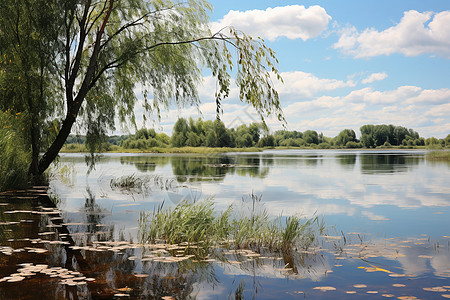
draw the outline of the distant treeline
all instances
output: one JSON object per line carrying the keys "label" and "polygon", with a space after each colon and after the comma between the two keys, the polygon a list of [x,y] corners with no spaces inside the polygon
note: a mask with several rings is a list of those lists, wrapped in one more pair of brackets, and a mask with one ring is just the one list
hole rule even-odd
{"label": "distant treeline", "polygon": [[[354,129],[344,129],[335,137],[326,137],[314,130],[308,130],[303,132],[282,130],[270,133],[264,125],[259,123],[243,124],[236,128],[227,128],[221,120],[208,121],[181,118],[175,123],[171,137],[164,133],[158,133],[153,129],[140,129],[133,135],[112,136],[108,138],[109,144],[119,146],[125,149],[147,149],[157,147],[167,148],[172,147],[224,147],[237,148],[260,147],[306,147],[327,149],[328,148],[369,148],[398,146],[402,147],[425,146],[450,147],[450,133],[445,139],[427,138],[420,137],[416,131],[401,126],[387,125],[363,125],[360,129],[361,134],[358,140]],[[70,144],[74,143],[83,144],[86,139],[82,136],[69,136],[66,143]]]}

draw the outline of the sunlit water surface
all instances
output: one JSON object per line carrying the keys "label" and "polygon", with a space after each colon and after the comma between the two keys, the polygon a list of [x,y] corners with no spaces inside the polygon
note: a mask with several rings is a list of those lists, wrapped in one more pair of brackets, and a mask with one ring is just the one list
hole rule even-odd
{"label": "sunlit water surface", "polygon": [[[80,299],[121,297],[167,299],[222,299],[226,298],[287,299],[291,298],[334,299],[368,298],[433,299],[450,298],[450,164],[426,161],[424,151],[318,151],[274,150],[261,153],[233,153],[221,155],[149,154],[105,154],[88,175],[83,154],[63,154],[54,170],[49,192],[57,207],[37,201],[0,199],[0,264],[0,299],[76,298]],[[311,248],[284,253],[227,253],[224,261],[211,260],[197,261],[191,259],[178,262],[154,259],[155,249],[140,246],[138,222],[141,211],[152,211],[163,203],[165,208],[183,201],[196,201],[213,196],[218,211],[248,199],[250,194],[262,196],[262,204],[273,217],[299,215],[309,218],[318,215],[327,227]],[[131,175],[147,180],[144,188],[131,190],[119,189],[111,185],[112,180]],[[72,274],[80,284],[68,284],[62,276],[68,272],[80,272]],[[64,242],[64,234],[58,226],[68,229],[71,238],[70,242]],[[53,267],[63,268],[52,273],[42,271]],[[26,275],[32,268],[36,268],[33,275]]]}

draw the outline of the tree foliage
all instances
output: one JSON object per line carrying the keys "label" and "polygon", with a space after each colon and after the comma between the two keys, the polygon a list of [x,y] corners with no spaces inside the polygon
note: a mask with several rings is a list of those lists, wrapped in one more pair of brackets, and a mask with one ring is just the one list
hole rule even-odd
{"label": "tree foliage", "polygon": [[[411,145],[424,145],[424,141],[420,139],[419,134],[412,129],[408,129],[404,127],[400,126],[388,125],[382,124],[384,125],[364,125],[360,127],[361,135],[361,142],[364,147],[368,148],[377,147],[386,144],[397,146],[402,145],[407,146],[409,141]],[[416,139],[419,142],[415,142]]]}
{"label": "tree foliage", "polygon": [[279,120],[283,120],[278,94],[273,86],[272,77],[282,80],[276,67],[277,62],[273,50],[267,47],[262,40],[253,38],[233,28],[225,28],[219,32],[212,33],[209,28],[209,16],[212,6],[204,0],[177,1],[145,0],[22,0],[2,0],[0,6],[0,41],[1,69],[0,108],[4,111],[9,108],[16,112],[27,112],[27,139],[32,149],[33,162],[30,168],[30,173],[37,175],[45,171],[57,155],[73,128],[86,132],[86,145],[91,152],[99,151],[108,131],[115,129],[116,121],[135,123],[134,108],[138,101],[137,88],[143,91],[146,115],[157,114],[174,103],[179,106],[199,104],[197,87],[202,80],[204,68],[208,68],[218,84],[215,93],[217,112],[221,112],[223,100],[229,95],[232,72],[239,88],[241,100],[254,106],[262,119],[271,114],[275,114]]}
{"label": "tree foliage", "polygon": [[[351,129],[345,129],[341,131],[335,139],[335,144],[339,146],[345,146],[350,142],[355,142],[357,141],[355,132]],[[348,144],[351,145],[352,145],[353,148],[353,144]]]}

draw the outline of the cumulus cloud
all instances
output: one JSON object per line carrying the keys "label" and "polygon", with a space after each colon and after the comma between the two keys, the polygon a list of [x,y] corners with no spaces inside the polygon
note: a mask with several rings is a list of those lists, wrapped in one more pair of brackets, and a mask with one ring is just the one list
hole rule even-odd
{"label": "cumulus cloud", "polygon": [[374,73],[370,75],[366,78],[362,80],[362,83],[365,84],[371,83],[376,81],[380,81],[383,80],[389,76],[384,72],[380,73]]}
{"label": "cumulus cloud", "polygon": [[401,86],[396,89],[388,91],[379,91],[372,88],[365,88],[357,90],[351,91],[348,95],[343,97],[343,100],[347,102],[366,102],[372,105],[382,105],[395,104],[403,101],[409,99],[420,97],[423,91],[420,87],[412,86]]}
{"label": "cumulus cloud", "polygon": [[301,131],[312,129],[323,132],[327,136],[336,136],[342,129],[351,128],[357,131],[359,127],[365,124],[393,124],[415,129],[422,136],[428,137],[432,136],[441,137],[447,136],[450,131],[450,121],[448,117],[450,113],[450,89],[438,89],[434,90],[426,89],[415,86],[401,86],[392,90],[382,91],[371,88],[364,88],[355,90],[340,96],[320,96],[307,101],[301,101],[289,104],[283,108],[290,128]]}
{"label": "cumulus cloud", "polygon": [[399,53],[408,56],[415,56],[423,54],[439,55],[445,58],[450,58],[450,32],[448,29],[450,22],[450,11],[444,11],[439,13],[427,12],[422,13],[412,10],[404,13],[400,23],[380,32],[372,27],[360,32],[354,27],[345,28],[341,31],[339,41],[332,46],[336,49],[339,49],[346,54],[354,56],[358,58],[364,58]]}
{"label": "cumulus cloud", "polygon": [[211,24],[212,31],[216,32],[227,26],[232,26],[250,35],[268,39],[272,41],[279,37],[285,37],[289,39],[301,39],[305,41],[312,38],[319,36],[323,31],[327,29],[331,18],[322,7],[317,5],[306,8],[300,5],[292,5],[282,7],[268,8],[265,10],[251,10],[242,12],[232,10],[220,20]]}
{"label": "cumulus cloud", "polygon": [[[422,136],[443,138],[450,133],[450,88],[434,89],[426,89],[416,86],[402,86],[389,90],[379,90],[372,87],[359,86],[352,80],[341,80],[329,78],[321,78],[310,73],[297,71],[281,73],[286,84],[275,87],[279,92],[284,113],[288,123],[288,129],[304,131],[310,129],[316,130],[330,137],[336,136],[343,129],[350,128],[359,134],[358,128],[365,124],[392,124],[414,129]],[[205,76],[203,84],[199,91],[201,102],[198,108],[194,107],[172,108],[168,111],[162,112],[161,123],[154,126],[171,135],[173,125],[179,117],[190,117],[211,120],[216,119],[216,105],[213,95],[216,87],[214,78]],[[230,98],[223,101],[223,113],[221,117],[227,127],[235,127],[253,122],[259,122],[260,118],[254,108],[239,101],[237,88],[233,87]],[[273,131],[283,129],[282,124],[275,118],[270,118],[265,120]],[[375,73],[365,77],[365,82],[386,77],[385,73]],[[138,127],[142,122],[137,114]]]}
{"label": "cumulus cloud", "polygon": [[295,71],[293,72],[285,72],[281,73],[282,79],[283,77],[284,84],[277,84],[276,88],[281,95],[295,95],[296,99],[303,98],[308,98],[313,96],[317,94],[318,92],[335,90],[341,88],[349,87],[353,87],[357,84],[351,80],[345,81],[333,79],[319,78],[314,75],[313,74],[299,71]]}
{"label": "cumulus cloud", "polygon": [[[280,74],[284,82],[283,84],[274,77],[273,80],[276,89],[284,99],[295,97],[295,100],[306,99],[316,96],[319,92],[331,91],[343,88],[353,87],[356,86],[356,82],[352,80],[345,81],[341,80],[326,78],[319,78],[311,73],[299,71],[294,71],[290,72],[283,72]],[[202,86],[199,87],[199,95],[202,101],[210,101],[215,99],[214,95],[217,88],[216,79],[211,76],[204,77]],[[229,99],[233,99],[235,100],[239,98],[239,91],[235,84],[233,79],[232,79]]]}

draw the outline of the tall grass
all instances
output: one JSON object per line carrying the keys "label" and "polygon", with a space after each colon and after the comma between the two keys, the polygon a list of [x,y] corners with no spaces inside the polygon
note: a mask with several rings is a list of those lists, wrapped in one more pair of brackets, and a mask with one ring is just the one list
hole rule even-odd
{"label": "tall grass", "polygon": [[164,203],[152,212],[142,212],[139,221],[139,232],[141,243],[158,243],[181,244],[201,250],[200,255],[206,255],[211,251],[213,246],[231,247],[235,249],[246,249],[259,250],[263,247],[273,251],[289,250],[294,247],[309,247],[314,240],[319,228],[318,217],[305,220],[298,216],[270,218],[268,212],[259,202],[260,198],[253,195],[250,209],[244,205],[237,206],[231,205],[224,211],[217,213],[212,198],[192,203],[183,201],[173,208],[164,208]]}
{"label": "tall grass", "polygon": [[450,162],[450,150],[436,150],[427,153],[426,157],[428,160],[437,161],[446,161]]}
{"label": "tall grass", "polygon": [[0,192],[9,189],[18,188],[26,186],[28,183],[28,169],[31,157],[29,150],[27,149],[24,137],[24,116],[19,113],[15,114],[10,111],[0,111]]}

